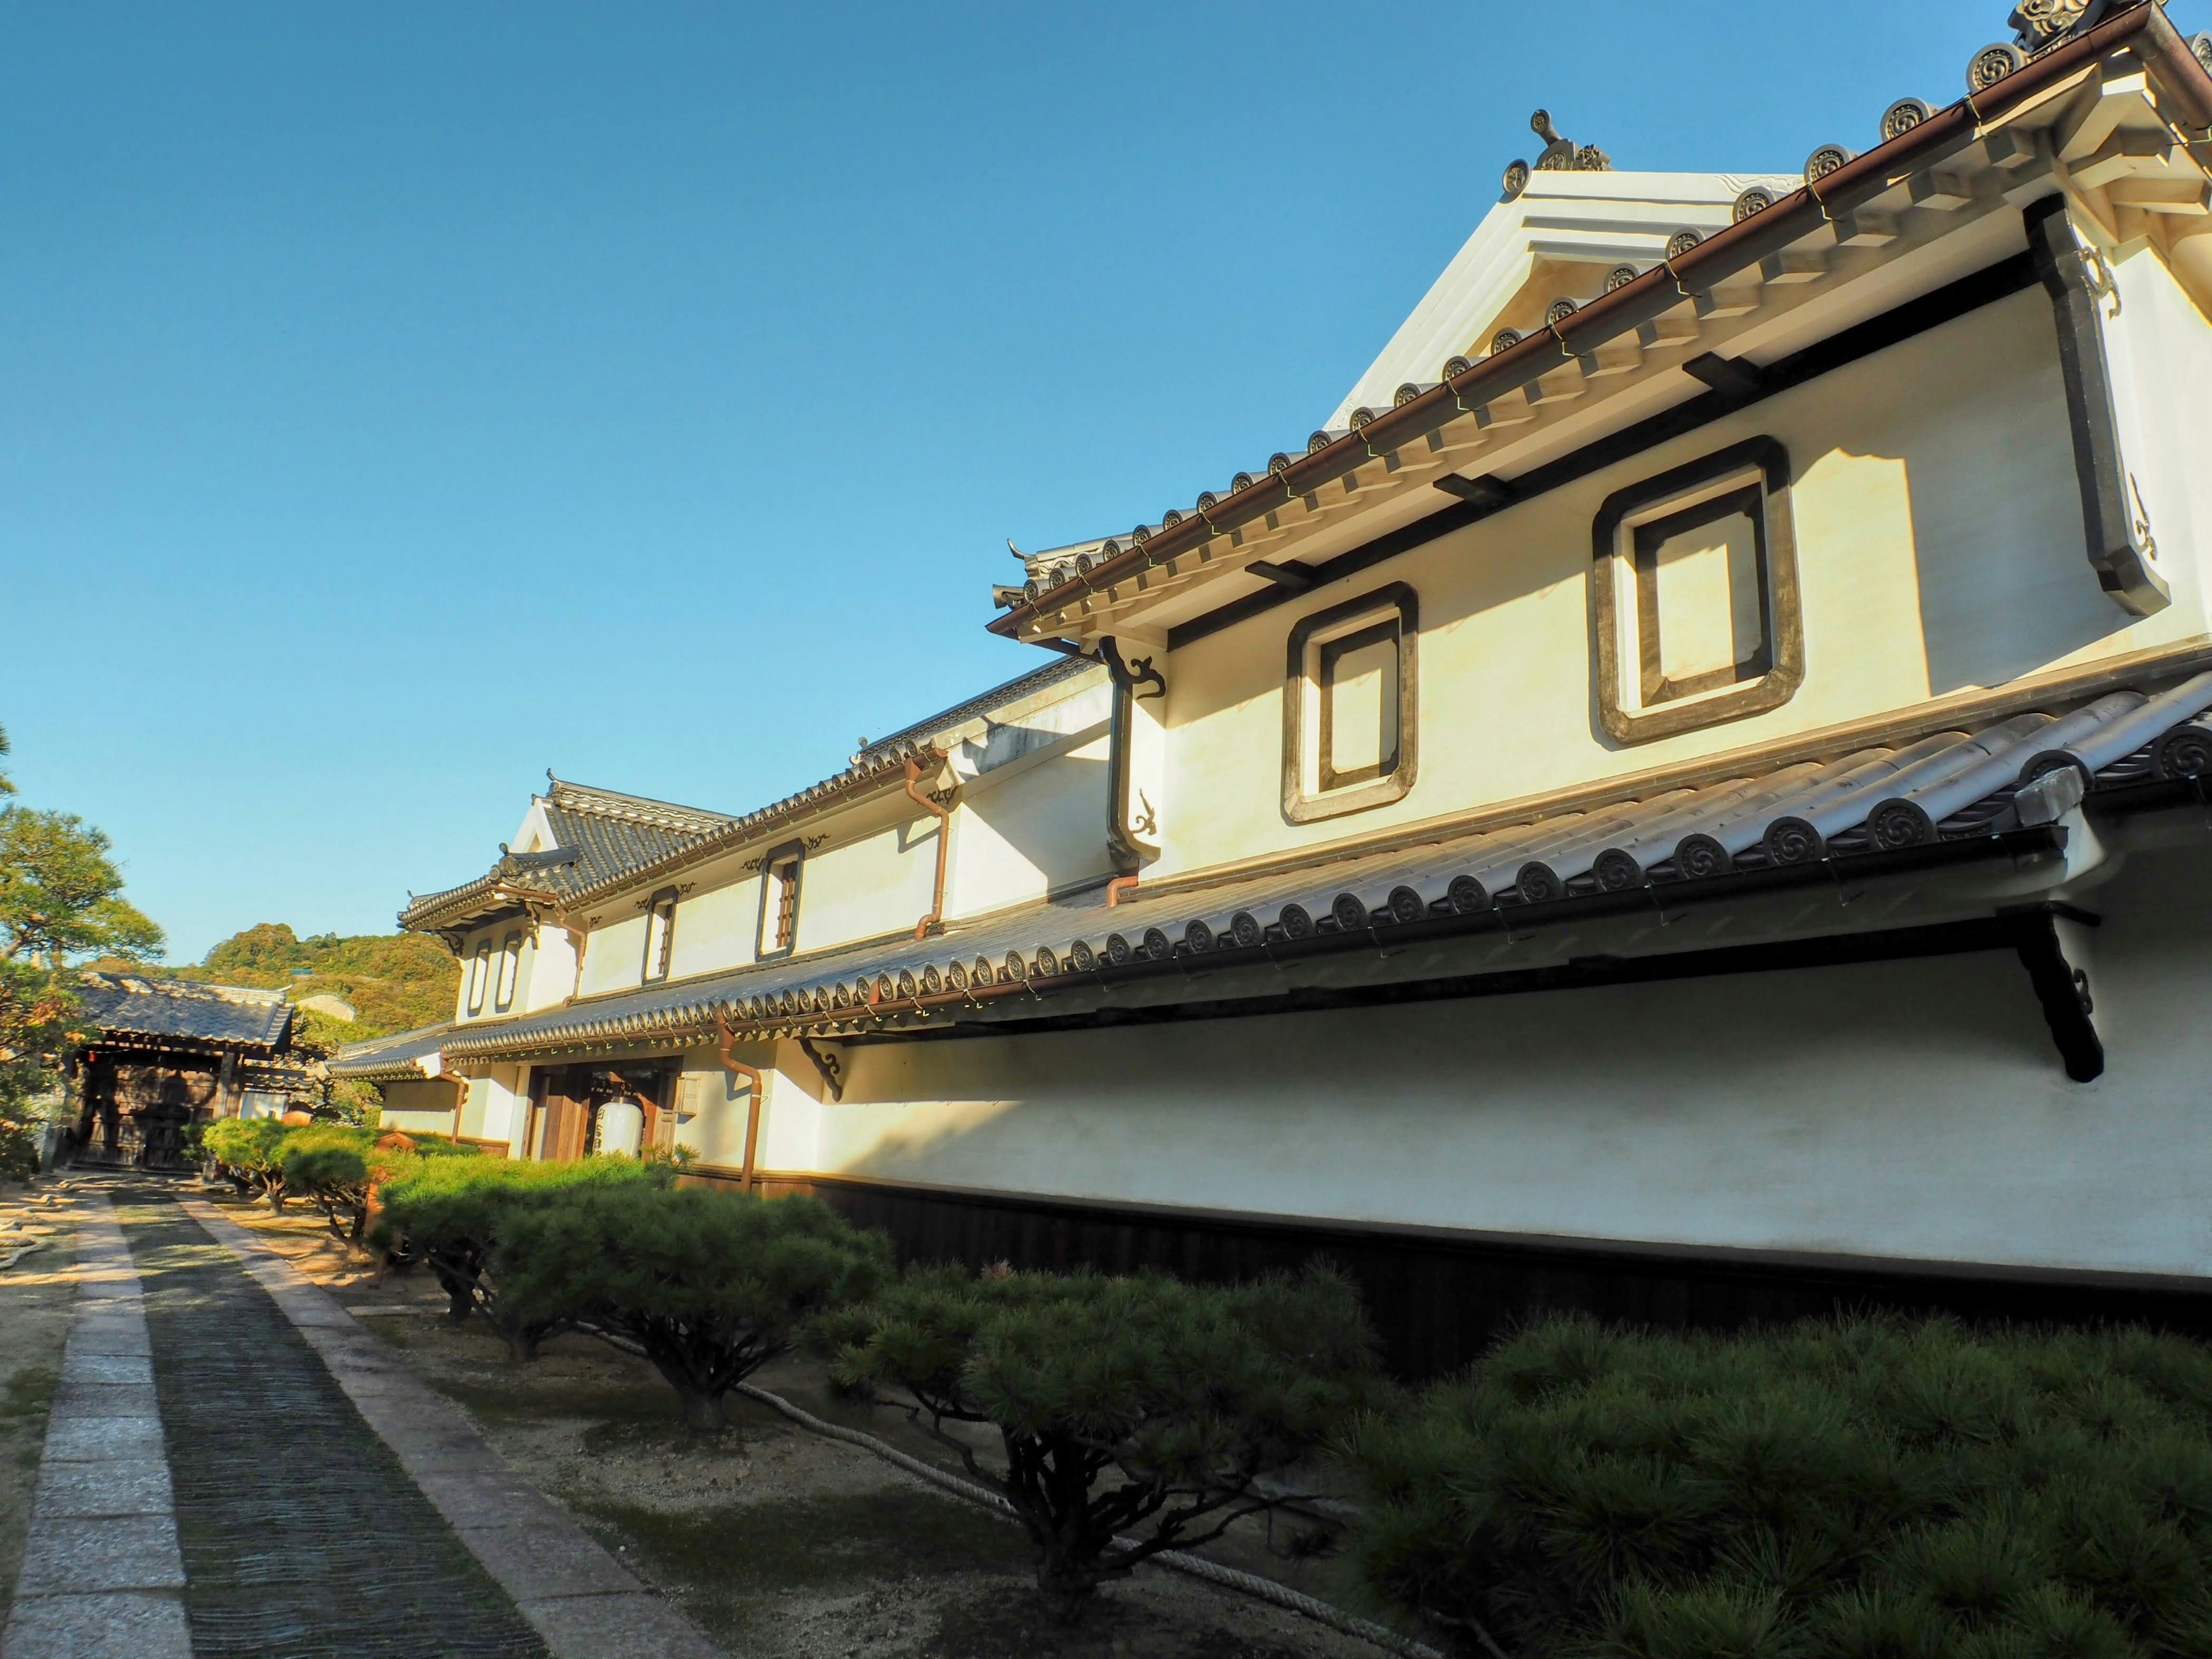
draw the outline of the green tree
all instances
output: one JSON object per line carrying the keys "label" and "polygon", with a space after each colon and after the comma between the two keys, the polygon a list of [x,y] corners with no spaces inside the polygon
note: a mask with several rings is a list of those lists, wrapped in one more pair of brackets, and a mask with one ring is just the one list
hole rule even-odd
{"label": "green tree", "polygon": [[70,979],[72,967],[91,956],[103,955],[137,963],[157,955],[163,943],[161,930],[121,897],[123,884],[107,837],[75,816],[9,805],[0,809],[0,1115],[19,1114],[26,1102],[52,1090],[79,1009]]}
{"label": "green tree", "polygon": [[[1218,1537],[1240,1517],[1279,1506],[1291,1495],[1261,1481],[1330,1439],[1382,1392],[1372,1335],[1348,1279],[1315,1267],[1296,1279],[1276,1277],[1239,1287],[1198,1286],[1164,1278],[1007,1273],[975,1279],[956,1268],[915,1268],[866,1305],[822,1321],[815,1332],[841,1384],[890,1395],[1012,1505],[1031,1536],[1039,1589],[1055,1617],[1071,1619],[1096,1589],[1167,1549],[1191,1547]],[[947,1423],[994,1426],[1003,1446],[1003,1468],[988,1466]]]}
{"label": "green tree", "polygon": [[[557,1316],[539,1326],[509,1316],[491,1271],[492,1259],[511,1214],[581,1185],[668,1181],[668,1171],[627,1157],[608,1155],[568,1161],[512,1160],[499,1158],[428,1158],[383,1189],[381,1213],[371,1225],[370,1241],[385,1250],[392,1266],[404,1270],[427,1264],[448,1295],[450,1316],[459,1321],[480,1310],[503,1332],[518,1359],[532,1358],[538,1344],[562,1325]],[[417,1152],[428,1152],[441,1144],[422,1137]]]}
{"label": "green tree", "polygon": [[1433,1628],[1459,1654],[1668,1659],[1725,1655],[1815,1659],[1996,1659],[1997,1656],[2196,1659],[2212,1652],[2212,1350],[2191,1338],[2118,1327],[2091,1332],[1969,1328],[1948,1320],[1856,1316],[1734,1335],[1646,1334],[1554,1318],[1505,1339],[1467,1374],[1431,1387],[1410,1409],[1370,1416],[1347,1440],[1366,1492],[1355,1558],[1370,1594]]}
{"label": "green tree", "polygon": [[677,1392],[684,1425],[696,1432],[719,1429],[726,1394],[766,1361],[787,1349],[802,1321],[866,1297],[890,1267],[889,1246],[879,1236],[860,1232],[817,1200],[798,1196],[769,1200],[735,1192],[641,1182],[574,1187],[555,1201],[526,1207],[507,1216],[493,1267],[507,1318],[532,1325],[586,1324],[635,1342]]}
{"label": "green tree", "polygon": [[286,1193],[286,1172],[283,1158],[287,1141],[299,1131],[274,1118],[225,1118],[207,1125],[201,1143],[222,1175],[245,1193],[258,1193],[274,1211],[282,1212]]}

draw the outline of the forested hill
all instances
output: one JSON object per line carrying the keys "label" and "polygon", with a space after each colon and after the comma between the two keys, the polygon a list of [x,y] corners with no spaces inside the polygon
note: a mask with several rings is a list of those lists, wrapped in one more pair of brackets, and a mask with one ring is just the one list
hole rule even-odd
{"label": "forested hill", "polygon": [[356,1041],[452,1018],[461,969],[435,939],[416,934],[298,937],[286,923],[261,923],[217,944],[197,966],[161,967],[154,970],[167,977],[261,988],[285,988],[294,1001],[320,994],[334,994],[355,1007],[358,1018],[350,1023],[310,1021],[341,1041]]}

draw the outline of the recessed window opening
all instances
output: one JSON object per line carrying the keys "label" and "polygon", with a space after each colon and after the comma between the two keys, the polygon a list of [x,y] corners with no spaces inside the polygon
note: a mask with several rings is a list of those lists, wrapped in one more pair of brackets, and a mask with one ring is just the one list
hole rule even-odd
{"label": "recessed window opening", "polygon": [[472,1015],[481,1012],[483,1006],[492,951],[491,942],[488,939],[477,945],[471,961],[467,986],[466,1012]]}
{"label": "recessed window opening", "polygon": [[804,853],[802,843],[793,842],[775,849],[764,857],[762,866],[762,903],[757,955],[761,959],[790,952],[795,946]]}
{"label": "recessed window opening", "polygon": [[1786,452],[1773,440],[1757,438],[1617,493],[1605,502],[1596,520],[1591,591],[1600,712],[1606,732],[1618,741],[1636,742],[1744,717],[1786,702],[1802,680],[1804,662]]}
{"label": "recessed window opening", "polygon": [[670,970],[678,896],[676,889],[668,889],[654,894],[648,903],[641,978],[646,983],[666,978]]}
{"label": "recessed window opening", "polygon": [[1402,583],[1304,617],[1291,630],[1285,686],[1283,811],[1288,822],[1307,822],[1387,804],[1402,798],[1413,787],[1416,768],[1418,604],[1413,591]]}
{"label": "recessed window opening", "polygon": [[495,1011],[507,1012],[512,1006],[515,990],[523,935],[518,932],[507,934],[501,944],[494,998]]}
{"label": "recessed window opening", "polygon": [[1400,744],[1400,626],[1396,616],[1320,646],[1318,664],[1320,787],[1325,792],[1384,777],[1397,769]]}
{"label": "recessed window opening", "polygon": [[1755,478],[1632,528],[1640,702],[1645,708],[1757,679],[1773,665],[1764,493]]}

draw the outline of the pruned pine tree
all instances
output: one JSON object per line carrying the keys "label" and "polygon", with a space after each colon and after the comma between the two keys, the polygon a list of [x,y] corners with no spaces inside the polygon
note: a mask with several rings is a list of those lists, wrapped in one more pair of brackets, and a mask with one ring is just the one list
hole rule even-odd
{"label": "pruned pine tree", "polygon": [[449,1312],[457,1321],[481,1310],[506,1334],[516,1358],[532,1358],[539,1343],[566,1327],[565,1316],[556,1312],[539,1319],[510,1312],[491,1270],[494,1253],[511,1216],[579,1187],[667,1181],[665,1170],[618,1155],[556,1162],[429,1157],[386,1184],[380,1194],[381,1209],[368,1236],[397,1268],[428,1266],[449,1297]]}
{"label": "pruned pine tree", "polygon": [[676,1391],[684,1426],[696,1432],[720,1429],[726,1393],[766,1361],[786,1350],[803,1322],[866,1297],[890,1271],[889,1246],[879,1236],[860,1232],[818,1200],[801,1196],[769,1200],[725,1190],[634,1182],[572,1188],[556,1201],[519,1210],[507,1217],[492,1264],[504,1312],[512,1319],[586,1325],[635,1343]]}
{"label": "pruned pine tree", "polygon": [[221,1174],[244,1193],[260,1196],[274,1210],[281,1213],[287,1190],[283,1158],[285,1144],[293,1131],[274,1118],[221,1119],[207,1126],[202,1142],[203,1151],[215,1161]]}
{"label": "pruned pine tree", "polygon": [[[1292,1465],[1337,1433],[1382,1391],[1373,1336],[1349,1279],[1317,1265],[1294,1279],[1277,1276],[1238,1287],[1197,1286],[1157,1276],[1127,1278],[1023,1273],[975,1278],[959,1269],[915,1268],[867,1304],[822,1322],[816,1329],[839,1383],[886,1397],[959,1456],[970,1475],[1003,1494],[1030,1532],[1040,1591],[1055,1618],[1072,1620],[1094,1589],[1165,1550],[1191,1548],[1218,1537],[1238,1520],[1296,1498],[1262,1479]],[[1004,1451],[1002,1468],[981,1459],[958,1424],[995,1428]]]}

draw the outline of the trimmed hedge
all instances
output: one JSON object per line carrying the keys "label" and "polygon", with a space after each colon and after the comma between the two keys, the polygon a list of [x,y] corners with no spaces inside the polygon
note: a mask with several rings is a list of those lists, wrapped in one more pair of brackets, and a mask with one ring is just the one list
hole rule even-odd
{"label": "trimmed hedge", "polygon": [[1636,1335],[1571,1319],[1543,1323],[1499,1346],[1463,1379],[1431,1389],[1409,1413],[1365,1419],[1347,1446],[1369,1492],[1357,1553],[1364,1583],[1380,1601],[1454,1635],[1462,1652],[1623,1659],[2198,1659],[2212,1651],[2212,1352],[2195,1341],[2136,1331],[1980,1333],[1951,1322],[1864,1317],[1738,1337]]}

